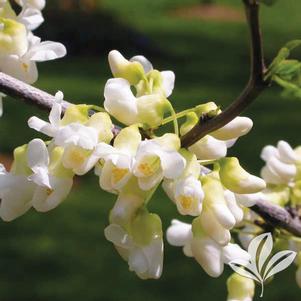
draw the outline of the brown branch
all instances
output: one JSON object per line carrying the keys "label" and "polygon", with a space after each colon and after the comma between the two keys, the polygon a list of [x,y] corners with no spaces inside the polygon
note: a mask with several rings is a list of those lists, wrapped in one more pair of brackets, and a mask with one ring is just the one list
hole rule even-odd
{"label": "brown branch", "polygon": [[181,142],[183,147],[189,147],[208,134],[224,126],[244,111],[258,96],[268,85],[264,80],[265,65],[264,62],[262,42],[259,19],[259,4],[253,0],[243,0],[245,5],[245,10],[250,32],[251,42],[251,65],[250,78],[245,88],[235,101],[219,115],[204,122],[202,119],[187,133],[181,137]]}
{"label": "brown branch", "polygon": [[296,216],[292,216],[287,210],[277,205],[271,203],[267,201],[257,201],[256,205],[249,208],[260,216],[270,225],[276,228],[281,228],[286,230],[292,234],[296,236],[301,237],[301,222],[300,217]]}
{"label": "brown branch", "polygon": [[[52,107],[55,100],[54,96],[50,94],[39,89],[29,85],[2,72],[0,72],[0,90],[1,92],[14,98],[22,100],[27,103],[33,105],[37,106],[42,109],[51,110]],[[63,109],[66,109],[70,103],[66,101],[63,101]]]}

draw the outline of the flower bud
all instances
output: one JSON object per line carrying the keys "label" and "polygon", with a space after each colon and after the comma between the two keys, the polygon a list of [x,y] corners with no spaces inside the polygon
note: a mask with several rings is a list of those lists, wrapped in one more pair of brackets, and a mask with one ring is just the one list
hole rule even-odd
{"label": "flower bud", "polygon": [[10,4],[8,0],[7,1],[5,0],[3,4],[2,4],[0,0],[0,18],[4,18],[15,19],[16,17],[16,15],[13,9],[12,9]]}
{"label": "flower bud", "polygon": [[103,112],[99,112],[92,115],[87,123],[87,126],[91,127],[96,129],[99,134],[98,140],[109,144],[113,137],[113,135],[112,130],[113,126],[112,122],[108,114]]}
{"label": "flower bud", "polygon": [[195,112],[198,118],[202,115],[207,113],[211,111],[215,111],[218,110],[218,106],[213,102],[209,102],[204,104],[199,105],[195,108]]}
{"label": "flower bud", "polygon": [[201,238],[195,238],[192,240],[191,247],[193,255],[198,263],[199,263],[208,275],[212,277],[218,277],[222,274],[224,267],[222,260],[222,252],[220,246],[214,241],[206,237]]}
{"label": "flower bud", "polygon": [[172,219],[171,225],[167,230],[166,237],[169,244],[175,246],[185,246],[185,244],[189,243],[192,238],[192,234],[191,229],[192,228],[191,224],[184,223],[178,220],[174,219],[173,221]]}
{"label": "flower bud", "polygon": [[152,240],[158,237],[162,238],[162,225],[160,217],[156,214],[149,213],[146,209],[142,208],[144,209],[139,210],[137,214],[133,220],[131,224],[131,231],[133,239],[135,243],[141,246],[147,245],[151,243]]}
{"label": "flower bud", "polygon": [[28,45],[27,38],[27,34],[26,29],[24,25],[18,22],[11,19],[0,18],[0,51],[2,55],[15,55],[22,56],[27,50]]}
{"label": "flower bud", "polygon": [[234,139],[247,134],[251,129],[253,125],[253,123],[251,119],[246,117],[237,117],[231,121],[223,127],[209,134],[214,137],[214,138],[222,140],[229,140]]}
{"label": "flower bud", "polygon": [[227,157],[219,160],[220,166],[219,174],[222,183],[226,188],[235,193],[242,194],[246,194],[255,193],[263,190],[266,186],[265,182],[262,179],[252,175],[247,172],[241,167],[237,158],[233,157]]}
{"label": "flower bud", "polygon": [[133,57],[130,60],[130,62],[138,62],[143,66],[145,74],[146,73],[147,73],[153,70],[153,67],[150,61],[145,57],[141,55],[137,55]]}
{"label": "flower bud", "polygon": [[297,158],[297,157],[294,151],[290,145],[285,141],[279,141],[277,145],[277,147],[279,154],[281,160],[285,163],[289,164],[293,164],[296,162]]}
{"label": "flower bud", "polygon": [[64,154],[64,148],[62,147],[56,146],[58,147],[54,147],[50,152],[50,157],[49,172],[54,176],[58,178],[72,178],[74,174],[70,169],[66,169],[63,165],[62,162],[62,158]]}
{"label": "flower bud", "polygon": [[12,165],[11,172],[16,175],[30,175],[32,172],[28,165],[27,158],[27,153],[28,145],[22,145],[24,146],[17,147],[14,151],[14,160]]}
{"label": "flower bud", "polygon": [[109,54],[108,58],[111,70],[115,78],[123,78],[127,80],[131,85],[135,85],[139,83],[138,82],[144,78],[144,70],[142,64],[137,61],[135,61],[131,62],[124,58],[121,53],[116,50],[112,50]]}
{"label": "flower bud", "polygon": [[87,105],[72,105],[68,106],[64,114],[64,116],[61,122],[61,125],[67,125],[71,123],[79,123],[83,124],[87,122],[89,119],[89,106]]}
{"label": "flower bud", "polygon": [[248,278],[242,276],[236,273],[234,273],[228,278],[227,282],[228,296],[227,301],[251,301],[254,295],[255,289],[255,285],[254,281]]}
{"label": "flower bud", "polygon": [[137,121],[143,124],[147,124],[149,127],[153,128],[159,126],[163,120],[164,114],[167,110],[168,106],[168,103],[165,97],[164,97],[159,94],[151,94],[153,95],[148,95],[142,96],[137,99],[138,119]]}
{"label": "flower bud", "polygon": [[180,149],[181,143],[179,137],[176,135],[171,133],[167,133],[160,137],[155,138],[154,141],[167,150],[175,150],[175,151]]}

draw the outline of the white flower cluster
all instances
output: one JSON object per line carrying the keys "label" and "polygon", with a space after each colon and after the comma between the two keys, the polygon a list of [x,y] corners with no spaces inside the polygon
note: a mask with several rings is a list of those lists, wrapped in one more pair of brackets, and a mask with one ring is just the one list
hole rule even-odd
{"label": "white flower cluster", "polygon": [[[261,157],[265,164],[261,171],[261,176],[268,186],[265,189],[258,193],[254,194],[251,198],[255,201],[263,200],[284,207],[288,205],[297,211],[301,204],[301,146],[297,147],[294,149],[285,141],[279,141],[276,146],[268,145],[264,147],[261,153]],[[243,226],[238,236],[243,247],[247,248],[252,239],[264,230],[254,221],[264,222],[261,218],[253,212],[246,210],[244,216],[244,222],[239,226]],[[295,261],[295,262],[298,267],[296,274],[296,279],[299,286],[301,289],[301,240],[297,238],[290,239],[281,237],[276,240],[280,249],[287,248],[298,253],[299,253]]]}
{"label": "white flower cluster", "polygon": [[66,49],[62,44],[55,42],[47,41],[41,42],[40,38],[34,35],[32,31],[34,30],[42,24],[44,20],[41,12],[45,5],[47,0],[14,0],[21,8],[20,14],[16,14],[12,8],[9,0],[0,0],[0,71],[8,74],[30,84],[34,83],[38,78],[38,71],[36,66],[36,62],[43,62],[60,58],[66,55]]}
{"label": "white flower cluster", "polygon": [[[23,214],[31,207],[43,212],[53,209],[65,199],[71,189],[73,176],[85,174],[94,168],[101,188],[109,192],[117,195],[117,200],[109,216],[110,224],[105,230],[105,237],[114,244],[118,252],[128,263],[130,269],[143,279],[160,277],[163,266],[163,234],[160,216],[148,212],[147,205],[160,183],[180,214],[195,217],[191,226],[174,220],[167,232],[167,239],[172,245],[183,246],[185,255],[195,258],[209,275],[216,277],[222,273],[224,265],[234,258],[248,258],[248,254],[236,244],[231,243],[231,231],[243,218],[243,208],[254,204],[251,196],[265,188],[265,181],[248,173],[241,167],[237,158],[226,156],[227,148],[252,128],[252,121],[244,117],[238,117],[224,127],[203,138],[187,150],[182,148],[175,122],[175,133],[156,134],[156,130],[167,120],[175,121],[178,116],[174,112],[167,98],[172,93],[175,77],[172,71],[156,71],[145,57],[139,56],[127,60],[117,50],[109,53],[109,61],[114,78],[107,80],[104,93],[104,109],[97,112],[90,110],[96,106],[82,105],[69,105],[62,118],[62,92],[57,92],[56,101],[49,115],[49,122],[36,117],[31,117],[28,122],[29,127],[50,137],[50,141],[45,142],[39,139],[34,139],[27,145],[15,149],[13,166],[9,172],[2,167],[0,177],[0,215],[3,220],[10,221]],[[214,111],[219,115],[220,111],[213,102],[196,107],[185,114],[187,120],[181,125],[180,132],[184,133],[193,127],[202,114]],[[111,116],[126,126],[117,132],[112,123]],[[171,117],[164,116],[170,111]]]}

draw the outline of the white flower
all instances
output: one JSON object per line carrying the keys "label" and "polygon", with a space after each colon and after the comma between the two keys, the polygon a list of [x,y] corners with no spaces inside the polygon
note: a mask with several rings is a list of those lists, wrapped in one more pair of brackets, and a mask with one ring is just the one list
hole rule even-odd
{"label": "white flower", "polygon": [[228,294],[227,301],[252,301],[254,296],[255,290],[255,284],[254,280],[242,276],[236,273],[234,273],[228,278],[227,283]]}
{"label": "white flower", "polygon": [[26,52],[28,48],[28,42],[26,29],[24,25],[12,19],[0,17],[0,60],[1,58],[0,70],[7,73],[3,65],[7,59],[11,56],[17,56],[15,57],[23,56]]}
{"label": "white flower", "polygon": [[180,176],[185,167],[185,159],[176,151],[179,147],[179,139],[176,135],[170,134],[165,134],[164,136],[150,140],[146,140],[141,142],[138,148],[133,173],[138,179],[140,188],[144,190],[149,190],[159,183],[163,178],[174,179]]}
{"label": "white flower", "polygon": [[[121,122],[127,125],[138,123],[143,123],[153,127],[160,125],[168,105],[166,98],[172,93],[175,77],[173,72],[169,71],[160,72],[153,69],[151,64],[145,57],[137,56],[128,61],[117,51],[114,50],[109,53],[109,61],[112,72],[116,78],[108,80],[105,86],[104,97],[105,95],[104,107],[111,115]],[[131,89],[131,85],[134,85],[136,90],[136,96]]]}
{"label": "white flower", "polygon": [[[201,160],[214,160],[219,159],[226,156],[228,148],[232,147],[238,138],[248,133],[251,129],[253,125],[252,120],[246,117],[237,117],[223,127],[216,131],[215,131],[204,137],[188,148],[190,151],[196,154],[197,158]],[[199,118],[197,114],[193,112],[186,115],[186,121],[181,127],[181,134],[184,135],[189,131],[199,122]],[[210,102],[199,106],[200,114],[205,114],[211,111],[219,110],[218,109],[214,102]]]}
{"label": "white flower", "polygon": [[236,223],[236,225],[240,223],[243,220],[244,214],[242,207],[240,206],[241,204],[237,199],[236,195],[230,191],[225,189],[224,194],[227,205],[229,209],[233,215],[235,219]]}
{"label": "white flower", "polygon": [[17,19],[20,23],[24,24],[29,31],[34,30],[42,24],[44,20],[41,11],[45,6],[46,2],[45,0],[15,0],[22,8],[21,12],[20,13],[17,17]]}
{"label": "white flower", "polygon": [[97,130],[93,127],[87,126],[80,123],[74,122],[60,128],[54,137],[54,143],[59,146],[65,147],[70,145],[79,147],[88,150],[93,150],[98,143],[98,134]]}
{"label": "white flower", "polygon": [[55,208],[62,202],[64,201],[70,192],[73,184],[72,176],[64,178],[57,177],[50,174],[49,177],[50,189],[45,186],[37,186],[33,195],[32,204],[35,209],[40,212],[46,212]]}
{"label": "white flower", "polygon": [[242,117],[238,116],[239,117],[236,117],[231,121],[223,127],[215,131],[210,133],[210,135],[214,137],[223,141],[228,141],[234,139],[236,139],[242,136],[247,134],[252,128],[253,127],[253,123],[251,119],[246,117]]}
{"label": "white flower", "polygon": [[172,220],[172,224],[167,231],[167,240],[171,245],[182,246],[185,254],[186,255],[194,257],[198,263],[202,266],[206,273],[212,277],[217,277],[221,275],[224,268],[224,264],[228,264],[232,259],[249,259],[249,254],[238,246],[239,245],[229,243],[225,246],[221,246],[206,235],[193,235],[191,225],[176,220]]}
{"label": "white flower", "polygon": [[[26,175],[15,175],[11,173],[5,171],[7,170],[3,169],[0,173],[0,197],[1,201],[0,208],[0,217],[5,221],[11,221],[22,215],[26,212],[31,208],[32,203],[31,203],[35,187],[33,183],[28,180]],[[3,166],[0,167],[3,168]]]}
{"label": "white flower", "polygon": [[[36,146],[35,150],[36,154],[36,159],[32,158],[32,162],[29,161],[32,170],[35,173],[28,178],[37,184],[33,195],[32,204],[37,211],[44,212],[51,210],[58,206],[61,202],[65,200],[71,190],[73,183],[73,179],[74,173],[63,166],[63,159],[64,149],[60,147],[55,147],[54,145],[50,145],[46,150],[40,145],[40,154],[37,153],[39,148],[37,144],[39,139],[34,139],[29,145],[28,150],[30,151],[31,147]],[[31,155],[28,153],[29,160]]]}
{"label": "white flower", "polygon": [[139,97],[134,96],[129,82],[122,78],[114,78],[116,79],[111,79],[106,83],[104,93],[105,98],[104,105],[105,109],[114,117],[119,121],[126,125],[129,125],[137,123],[144,123],[154,127],[160,125],[161,121],[162,121],[166,106],[166,99],[159,94],[155,94],[143,95]]}
{"label": "white flower", "polygon": [[215,138],[210,135],[207,135],[191,146],[189,148],[190,151],[194,153],[197,157],[198,159],[203,160],[213,160],[221,158],[226,156],[227,152],[227,143],[224,141],[219,140]]}
{"label": "white flower", "polygon": [[128,262],[130,271],[134,271],[140,278],[145,279],[151,279],[149,278],[157,279],[161,276],[162,272],[163,264],[163,243],[162,238],[158,236],[153,238],[150,243],[144,246],[140,246],[134,242],[132,237],[120,226],[116,224],[110,224],[105,230],[105,235],[107,239],[113,243],[118,251]]}
{"label": "white flower", "polygon": [[186,256],[189,257],[193,257],[192,251],[191,248],[191,242],[193,238],[193,234],[191,230],[192,228],[191,224],[185,223],[175,219],[171,221],[171,225],[167,230],[166,236],[167,240],[170,245],[179,247],[183,247],[183,251]]}
{"label": "white flower", "polygon": [[27,6],[24,6],[21,11],[19,15],[17,17],[17,21],[25,25],[25,26],[29,31],[34,30],[40,26],[44,21],[44,19],[40,10],[36,8]]}
{"label": "white flower", "polygon": [[[105,237],[114,244],[119,253],[128,263],[131,271],[135,271],[138,276],[143,279],[147,279],[152,278],[156,279],[161,276],[163,265],[163,250],[162,225],[159,215],[149,213],[143,206],[143,197],[137,202],[133,192],[125,193],[123,192],[117,201],[124,210],[118,212],[116,204],[111,212],[110,219],[111,224],[105,229]],[[133,204],[135,208],[133,210]],[[121,201],[123,205],[120,204]]]}
{"label": "white flower", "polygon": [[264,200],[266,199],[264,193],[262,192],[257,192],[259,193],[245,194],[235,194],[235,197],[239,204],[245,207],[251,207],[255,205],[257,201]]}
{"label": "white flower", "polygon": [[11,221],[22,215],[29,210],[32,204],[32,200],[34,191],[36,185],[27,179],[30,174],[30,170],[27,166],[26,154],[27,150],[27,146],[23,146],[15,149],[14,154],[14,162],[10,172],[7,172],[4,166],[0,164],[0,197],[1,201],[0,206],[0,217],[5,221]]}
{"label": "white flower", "polygon": [[226,245],[230,242],[231,236],[230,231],[240,220],[239,213],[240,209],[237,203],[233,200],[231,201],[232,196],[226,195],[223,187],[218,178],[213,175],[209,175],[202,178],[202,182],[203,188],[205,195],[203,202],[203,209],[198,219],[204,232],[219,244],[222,245]]}
{"label": "white flower", "polygon": [[136,152],[141,141],[141,137],[139,130],[137,126],[134,125],[129,127],[122,129],[119,134],[115,137],[113,146],[104,143],[100,143],[97,147],[96,153],[100,158],[104,159],[104,163],[102,168],[97,167],[96,172],[99,176],[99,181],[101,188],[110,192],[115,192],[121,189],[128,181],[132,175]]}
{"label": "white flower", "polygon": [[45,121],[37,117],[31,117],[28,121],[28,125],[29,127],[46,135],[51,137],[55,137],[56,134],[59,130],[61,126],[61,122],[62,106],[63,95],[61,91],[58,91],[55,96],[55,102],[54,102],[51,110],[49,116],[49,122],[45,122]]}
{"label": "white flower", "polygon": [[104,93],[105,98],[104,105],[105,109],[113,116],[126,125],[130,125],[138,122],[138,114],[137,101],[130,88],[129,82],[124,79],[118,78],[116,79],[111,79],[106,83]]}
{"label": "white flower", "polygon": [[34,173],[27,178],[40,186],[45,186],[49,188],[51,188],[49,180],[49,174],[48,170],[49,160],[49,156],[47,148],[44,142],[40,139],[33,139],[28,145],[27,153],[28,161],[28,165]]}
{"label": "white flower", "polygon": [[269,145],[263,148],[261,155],[261,157],[266,163],[266,164],[261,171],[261,175],[264,180],[268,183],[275,184],[288,184],[292,182],[297,172],[296,163],[297,159],[297,155],[287,142],[283,141],[278,141],[277,148],[273,146]]}
{"label": "white flower", "polygon": [[63,149],[58,147],[55,147],[50,150],[51,158],[50,158],[48,150],[44,142],[39,139],[33,139],[28,145],[27,151],[28,165],[34,173],[27,178],[36,184],[36,187],[33,194],[32,205],[37,211],[44,212],[51,210],[58,206],[67,196],[72,188],[73,180],[73,173],[65,169],[62,165]]}
{"label": "white flower", "polygon": [[97,148],[100,142],[104,142],[109,143],[113,136],[112,131],[113,125],[107,113],[100,112],[93,114],[90,118],[88,115],[88,106],[74,105],[69,106],[66,111],[63,119],[61,119],[62,107],[61,103],[63,96],[61,92],[56,95],[57,101],[53,106],[49,116],[49,122],[46,122],[37,117],[31,117],[28,121],[28,126],[53,138],[53,143],[64,148],[63,164],[67,169],[71,169],[75,173],[79,175],[83,175],[93,168],[99,159],[99,147]]}
{"label": "white flower", "polygon": [[28,43],[29,43],[27,51],[21,55],[13,54],[0,58],[0,69],[4,72],[21,80],[28,83],[33,83],[37,80],[38,76],[38,70],[37,72],[36,62],[42,62],[56,59],[62,57],[66,55],[66,48],[60,43],[48,41],[41,42],[41,39],[29,33],[28,38]]}
{"label": "white flower", "polygon": [[182,151],[181,153],[186,160],[186,167],[182,174],[178,179],[172,180],[164,180],[163,185],[164,190],[171,199],[175,203],[180,214],[184,215],[188,215],[197,216],[201,214],[202,208],[202,203],[204,196],[204,194],[201,183],[199,179],[201,172],[201,166],[197,161],[196,156],[191,153]]}
{"label": "white flower", "polygon": [[220,179],[222,183],[226,188],[235,193],[240,194],[250,194],[259,192],[266,188],[266,184],[265,181],[258,177],[254,176],[250,174],[240,166],[238,159],[234,157],[227,157],[219,160],[220,168],[219,173]]}
{"label": "white flower", "polygon": [[[73,146],[77,146],[86,150],[93,150],[100,141],[108,139],[110,141],[112,137],[112,124],[109,116],[105,113],[97,113],[88,118],[87,112],[87,108],[84,108],[84,113],[81,112],[81,106],[75,106],[75,105],[68,107],[65,113],[65,117],[68,122],[64,122],[61,118],[62,107],[61,106],[61,94],[56,95],[59,99],[53,106],[49,116],[49,123],[36,117],[31,117],[28,121],[29,127],[34,129],[53,138],[56,145],[64,147],[71,145]],[[75,120],[79,117],[79,121]],[[83,123],[81,119],[85,119]]]}

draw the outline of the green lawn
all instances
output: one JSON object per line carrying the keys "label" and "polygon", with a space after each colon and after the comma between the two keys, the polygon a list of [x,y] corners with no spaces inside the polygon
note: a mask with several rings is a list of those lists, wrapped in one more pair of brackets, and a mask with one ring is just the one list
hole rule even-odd
{"label": "green lawn", "polygon": [[[33,300],[46,301],[80,300],[131,301],[226,300],[225,280],[230,271],[226,268],[226,273],[219,279],[210,279],[193,260],[184,257],[180,249],[166,245],[164,274],[159,281],[141,281],[128,271],[126,263],[119,258],[110,243],[105,241],[103,230],[107,223],[108,213],[114,202],[114,196],[101,192],[97,185],[97,179],[91,175],[77,181],[71,196],[59,208],[47,214],[39,214],[32,211],[13,223],[0,225],[1,244],[0,253],[0,299],[6,301]],[[212,99],[224,107],[238,95],[247,80],[249,71],[247,31],[244,23],[228,23],[178,19],[169,15],[170,8],[196,1],[164,0],[102,0],[103,6],[150,38],[157,45],[167,53],[167,57],[158,56],[149,58],[159,70],[170,69],[175,71],[177,77],[175,90],[171,98],[177,111]],[[254,120],[254,128],[250,134],[240,140],[229,154],[241,157],[242,162],[250,171],[258,172],[263,163],[258,159],[262,146],[284,139],[295,145],[300,144],[301,113],[301,101],[282,99],[278,88],[273,88],[261,95],[258,100],[245,114]],[[68,58],[51,63],[41,64],[38,86],[52,93],[63,90],[67,99],[79,103],[84,102],[102,104],[104,83],[111,76],[104,56],[95,58]],[[269,61],[286,40],[301,37],[300,1],[294,0],[279,1],[273,8],[263,8],[263,30],[265,37],[266,55]],[[37,134],[24,126],[28,117],[36,114],[47,117],[46,113],[8,98],[4,104],[4,115],[1,121],[0,139],[1,152],[7,153],[18,145],[25,143]],[[274,282],[266,288],[265,297],[266,301],[300,300],[300,292],[292,276],[294,267],[289,272],[284,272],[276,276]],[[179,217],[170,201],[159,191],[155,195],[151,204],[152,210],[161,214],[165,229],[173,217]],[[240,1],[227,0],[215,2],[230,4],[240,7]],[[301,52],[296,51],[296,56],[301,57]]]}

